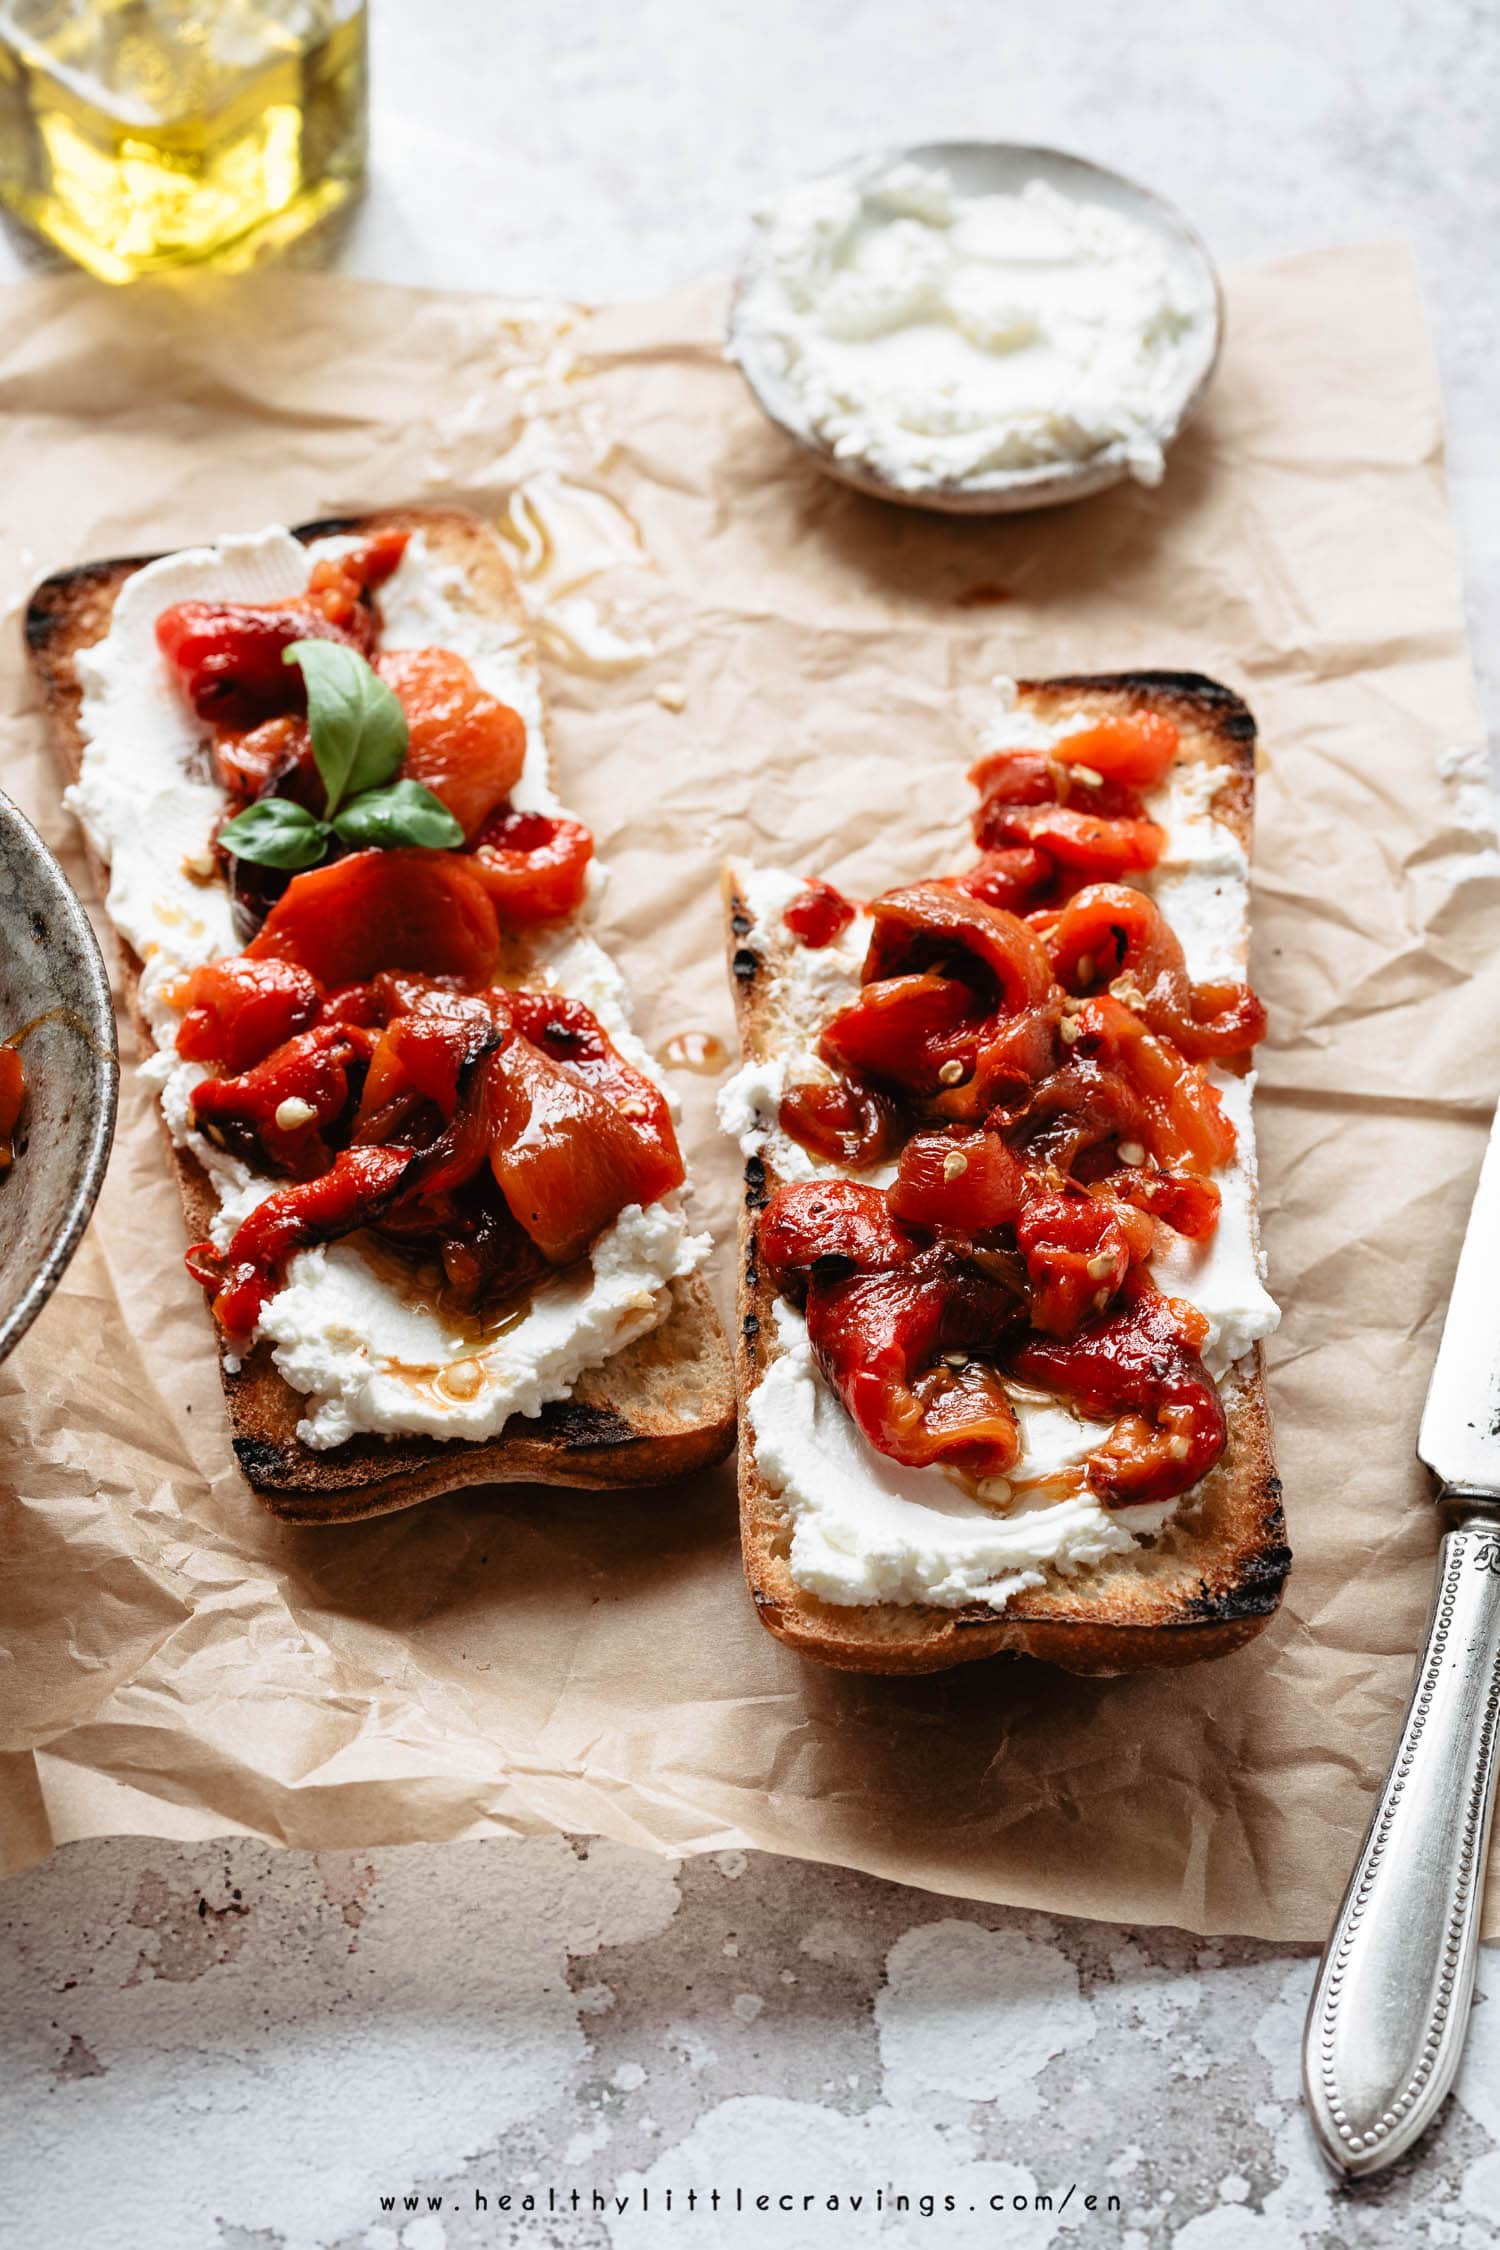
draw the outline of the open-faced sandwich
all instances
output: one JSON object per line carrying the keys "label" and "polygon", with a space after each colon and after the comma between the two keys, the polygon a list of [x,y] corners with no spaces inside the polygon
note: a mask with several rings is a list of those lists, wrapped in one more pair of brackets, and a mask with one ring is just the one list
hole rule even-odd
{"label": "open-faced sandwich", "polygon": [[805,1655],[854,1670],[919,1672],[1006,1650],[1097,1673],[1223,1654],[1252,1636],[1276,1608],[1288,1565],[1259,1348],[1277,1321],[1259,1251],[1249,1063],[1265,1014],[1245,979],[1255,727],[1238,698],[1196,674],[1046,680],[1001,692],[976,783],[978,864],[853,905],[826,884],[744,866],[727,871],[728,940],[746,1063],[724,1089],[720,1115],[747,1157],[740,1272],[741,1514],[747,1576],[765,1625]]}
{"label": "open-faced sandwich", "polygon": [[239,538],[150,561],[100,564],[49,578],[31,602],[28,641],[75,809],[106,888],[193,1238],[188,1267],[209,1293],[239,1464],[272,1509],[303,1521],[375,1515],[460,1485],[526,1479],[586,1487],[651,1483],[723,1456],[734,1439],[730,1361],[699,1270],[709,1242],[689,1229],[671,1102],[653,1061],[630,1030],[621,975],[579,919],[591,881],[591,839],[552,794],[537,665],[503,551],[487,528],[459,512],[413,510]]}

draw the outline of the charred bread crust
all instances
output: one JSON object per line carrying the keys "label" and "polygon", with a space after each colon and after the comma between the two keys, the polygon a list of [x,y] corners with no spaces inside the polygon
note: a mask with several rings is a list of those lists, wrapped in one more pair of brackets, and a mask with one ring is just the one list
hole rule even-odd
{"label": "charred bread crust", "polygon": [[[750,1591],[764,1626],[799,1654],[839,1670],[917,1675],[993,1655],[1030,1656],[1078,1673],[1110,1675],[1228,1655],[1260,1632],[1279,1605],[1291,1558],[1274,1455],[1260,1347],[1229,1402],[1230,1442],[1225,1457],[1150,1546],[1014,1597],[1000,1615],[978,1604],[954,1611],[921,1604],[830,1605],[798,1588],[788,1566],[789,1529],[778,1502],[760,1479],[748,1417],[743,1417],[738,1466],[743,1559]],[[1234,692],[1198,674],[1138,672],[1022,681],[1017,692],[1023,704],[1043,717],[1054,711],[1158,710],[1178,721],[1187,762],[1210,762],[1223,771],[1212,809],[1249,849],[1256,731],[1250,712]],[[743,1406],[764,1371],[776,1292],[757,1264],[756,1217],[781,1183],[773,1166],[754,1156],[746,1161],[739,1216],[736,1375]],[[752,942],[755,924],[729,875],[724,885],[727,944],[742,1051],[762,1053],[768,961]]]}
{"label": "charred bread crust", "polygon": [[[349,1521],[399,1510],[446,1491],[490,1483],[533,1482],[593,1490],[654,1484],[723,1459],[735,1442],[735,1411],[730,1355],[705,1281],[696,1274],[672,1285],[670,1310],[663,1324],[580,1378],[571,1397],[485,1441],[366,1436],[325,1452],[308,1448],[295,1436],[303,1402],[274,1368],[268,1347],[259,1345],[233,1373],[221,1338],[221,1372],[236,1458],[246,1478],[273,1513],[298,1523]],[[120,587],[150,556],[89,564],[52,575],[35,590],[25,617],[25,637],[57,761],[66,781],[76,780],[82,763],[81,694],[74,657],[105,634]],[[479,520],[460,510],[409,508],[327,519],[296,528],[304,544],[335,534],[420,528],[465,570],[466,582],[520,625],[525,614],[493,535]],[[190,1240],[204,1235],[216,1204],[207,1176],[191,1154],[173,1145],[161,1124]],[[144,1043],[151,1043],[137,1000],[142,963],[117,934],[125,997]],[[107,890],[108,870],[85,839],[86,856],[101,899]]]}

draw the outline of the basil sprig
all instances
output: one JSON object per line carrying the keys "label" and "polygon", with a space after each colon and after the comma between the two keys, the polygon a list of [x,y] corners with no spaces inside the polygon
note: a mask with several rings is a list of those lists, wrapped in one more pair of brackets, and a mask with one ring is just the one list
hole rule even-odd
{"label": "basil sprig", "polygon": [[299,665],[307,687],[309,724],[315,761],[327,792],[327,816],[331,821],[344,797],[379,788],[391,780],[401,765],[408,743],[407,721],[399,700],[359,653],[342,642],[306,638],[287,647],[282,661]]}
{"label": "basil sprig", "polygon": [[300,665],[307,685],[309,725],[313,754],[326,794],[326,815],[322,820],[291,799],[264,798],[224,825],[219,839],[234,856],[283,870],[300,871],[320,862],[333,835],[357,847],[449,849],[464,842],[462,826],[434,793],[413,779],[394,780],[408,747],[408,727],[401,703],[358,652],[339,642],[305,638],[286,648],[283,661]]}
{"label": "basil sprig", "polygon": [[295,871],[313,867],[324,857],[331,831],[328,824],[320,820],[295,801],[272,798],[256,802],[222,827],[218,834],[226,849],[237,857],[276,868]]}
{"label": "basil sprig", "polygon": [[354,797],[337,816],[333,825],[342,839],[357,846],[385,848],[409,846],[439,850],[463,843],[463,830],[451,812],[433,792],[414,780],[403,779],[386,788],[371,788]]}

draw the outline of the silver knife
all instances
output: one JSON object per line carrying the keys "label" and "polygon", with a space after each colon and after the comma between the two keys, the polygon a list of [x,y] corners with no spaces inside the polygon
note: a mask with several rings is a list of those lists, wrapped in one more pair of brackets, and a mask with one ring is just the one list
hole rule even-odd
{"label": "silver knife", "polygon": [[1304,2042],[1304,2089],[1310,2117],[1324,2154],[1344,2176],[1368,2176],[1395,2161],[1432,2121],[1456,2076],[1468,2023],[1495,1791],[1500,1690],[1500,1117],[1497,1113],[1482,1167],[1420,1428],[1417,1453],[1432,1475],[1444,1530],[1433,1606],[1401,1737],[1318,1972]]}

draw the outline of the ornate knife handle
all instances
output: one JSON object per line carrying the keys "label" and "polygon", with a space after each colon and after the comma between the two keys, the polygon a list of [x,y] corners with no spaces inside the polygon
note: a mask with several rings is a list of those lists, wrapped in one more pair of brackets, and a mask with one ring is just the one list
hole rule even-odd
{"label": "ornate knife handle", "polygon": [[1377,2172],[1400,2156],[1431,2122],[1453,2084],[1467,2028],[1496,1779],[1497,1716],[1500,1712],[1500,1508],[1453,1495],[1428,1633],[1400,1741],[1320,1966],[1304,2039],[1304,2086],[1310,2117],[1325,2155],[1345,2176]]}

